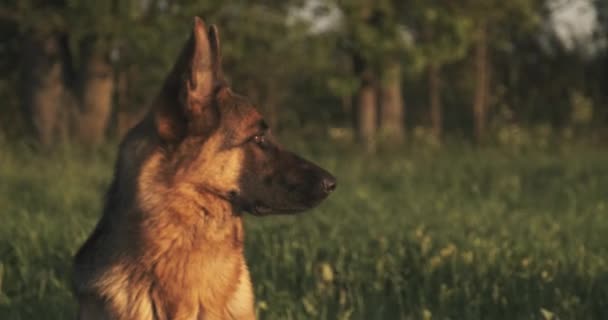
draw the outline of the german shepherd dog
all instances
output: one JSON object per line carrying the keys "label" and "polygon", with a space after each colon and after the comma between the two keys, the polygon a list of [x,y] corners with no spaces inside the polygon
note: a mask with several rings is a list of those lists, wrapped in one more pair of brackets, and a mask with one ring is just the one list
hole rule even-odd
{"label": "german shepherd dog", "polygon": [[222,77],[220,43],[216,26],[207,27],[197,16],[191,35],[146,117],[131,130],[121,143],[112,183],[107,194],[103,214],[94,231],[75,256],[73,279],[74,290],[79,304],[78,319],[255,319],[253,289],[243,253],[243,212],[258,215],[299,212],[317,206],[336,186],[336,179],[323,169],[283,149],[273,138],[261,115],[247,99],[232,92]]}

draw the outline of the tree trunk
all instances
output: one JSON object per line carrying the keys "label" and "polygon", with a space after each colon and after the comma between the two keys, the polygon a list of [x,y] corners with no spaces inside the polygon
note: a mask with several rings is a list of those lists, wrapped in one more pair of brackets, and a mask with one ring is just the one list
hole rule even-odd
{"label": "tree trunk", "polygon": [[431,63],[428,67],[428,78],[429,100],[430,114],[432,130],[433,135],[438,143],[441,140],[443,125],[443,118],[442,111],[440,87],[441,83],[440,76],[440,71],[439,66],[435,63]]}
{"label": "tree trunk", "polygon": [[81,112],[77,123],[79,138],[84,142],[91,144],[98,144],[104,140],[107,126],[111,116],[114,87],[113,69],[107,58],[102,54],[95,50],[92,44],[85,49],[85,61],[83,73],[83,83],[81,99]]}
{"label": "tree trunk", "polygon": [[485,137],[485,133],[487,125],[488,84],[488,58],[487,31],[485,25],[479,26],[475,47],[475,89],[473,105],[474,127],[474,138],[477,143],[482,143]]}
{"label": "tree trunk", "polygon": [[116,96],[115,135],[120,138],[122,137],[145,116],[146,111],[145,108],[134,108],[132,98],[129,96],[130,86],[132,79],[130,70],[123,70],[118,73],[116,81]]}
{"label": "tree trunk", "polygon": [[377,127],[377,93],[374,78],[370,70],[365,70],[361,76],[361,85],[357,97],[357,109],[358,113],[357,122],[357,130],[359,141],[363,144],[367,151],[372,152],[375,150],[375,138]]}
{"label": "tree trunk", "polygon": [[345,94],[340,97],[341,103],[342,111],[345,117],[350,118],[352,113],[353,105],[353,98],[352,94]]}
{"label": "tree trunk", "polygon": [[380,122],[382,135],[391,141],[391,143],[402,143],[404,134],[404,105],[401,88],[402,80],[401,65],[397,62],[390,62],[384,70],[383,79],[381,86],[381,105]]}
{"label": "tree trunk", "polygon": [[24,52],[23,89],[23,98],[26,115],[29,119],[36,137],[43,145],[48,146],[55,142],[62,125],[61,121],[62,103],[66,91],[64,80],[61,43],[56,35],[34,35],[26,39]]}

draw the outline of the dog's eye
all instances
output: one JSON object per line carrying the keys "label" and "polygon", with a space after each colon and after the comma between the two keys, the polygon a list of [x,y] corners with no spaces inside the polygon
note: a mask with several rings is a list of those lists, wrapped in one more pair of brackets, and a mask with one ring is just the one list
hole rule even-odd
{"label": "dog's eye", "polygon": [[252,138],[252,141],[257,144],[261,146],[265,145],[266,143],[266,137],[262,134],[258,135],[257,135]]}

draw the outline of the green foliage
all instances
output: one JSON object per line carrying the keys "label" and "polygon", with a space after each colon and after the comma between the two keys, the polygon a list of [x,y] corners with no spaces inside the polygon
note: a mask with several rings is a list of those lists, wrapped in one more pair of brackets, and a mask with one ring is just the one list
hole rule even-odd
{"label": "green foliage", "polygon": [[459,13],[455,6],[443,1],[432,1],[416,0],[411,2],[412,7],[405,16],[404,22],[412,31],[416,33],[415,44],[411,49],[413,59],[411,68],[417,71],[421,71],[425,67],[432,63],[439,66],[459,60],[463,59],[468,50],[471,45],[472,40],[471,35],[473,31],[473,22],[470,18]]}
{"label": "green foliage", "polygon": [[[24,86],[21,71],[28,68],[24,60],[28,35],[56,34],[69,49],[64,56],[68,89],[75,89],[82,84],[79,71],[83,67],[85,48],[110,58],[115,72],[115,112],[128,111],[138,115],[153,98],[187,37],[194,14],[219,26],[222,37],[226,73],[236,90],[250,97],[267,115],[288,127],[300,127],[313,123],[353,124],[352,99],[360,82],[353,60],[362,59],[385,84],[395,78],[390,76],[391,66],[398,66],[402,72],[407,124],[411,129],[429,124],[427,76],[421,71],[431,64],[439,69],[446,135],[457,135],[471,127],[470,105],[474,78],[470,76],[472,47],[481,26],[487,27],[490,68],[489,118],[496,121],[497,111],[506,106],[512,111],[519,126],[550,125],[558,127],[569,125],[572,113],[569,92],[580,92],[594,108],[589,125],[601,126],[607,120],[605,85],[607,7],[604,1],[594,1],[599,19],[595,56],[583,59],[563,48],[548,27],[550,16],[546,0],[468,0],[459,2],[431,0],[385,0],[251,1],[137,0],[103,1],[65,0],[6,0],[0,8],[0,70],[4,76],[0,80],[0,117],[1,131],[12,136],[24,136],[28,131],[21,93]],[[305,19],[294,19],[310,2],[318,7]],[[337,12],[326,28],[319,27],[330,12]]]}
{"label": "green foliage", "polygon": [[[246,250],[257,297],[257,308],[261,319],[546,319],[603,319],[608,305],[607,267],[608,204],[605,195],[608,188],[607,153],[574,145],[558,145],[545,151],[500,149],[473,150],[463,145],[447,145],[440,151],[420,147],[411,152],[381,153],[375,157],[365,156],[350,146],[307,143],[292,139],[289,144],[305,155],[316,160],[338,176],[339,186],[335,194],[317,209],[302,215],[260,218],[248,217]],[[47,154],[34,153],[26,146],[0,146],[0,245],[0,319],[64,319],[73,317],[75,310],[69,282],[71,256],[92,229],[101,209],[101,199],[111,174],[114,145],[89,153],[68,146]]]}
{"label": "green foliage", "polygon": [[387,0],[378,1],[360,0],[354,1],[335,1],[343,13],[342,30],[348,42],[349,50],[358,53],[366,60],[373,64],[379,64],[382,59],[396,56],[400,56],[408,44],[407,40],[400,31],[398,26],[400,13],[395,7],[393,1]]}

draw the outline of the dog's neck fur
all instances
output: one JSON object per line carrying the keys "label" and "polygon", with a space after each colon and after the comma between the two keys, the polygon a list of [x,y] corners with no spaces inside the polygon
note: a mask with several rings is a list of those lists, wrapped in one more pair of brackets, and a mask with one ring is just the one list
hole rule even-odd
{"label": "dog's neck fur", "polygon": [[[122,214],[120,219],[131,219],[129,224],[116,219],[113,223],[116,232],[123,233],[116,239],[130,239],[129,244],[111,248],[134,246],[122,253],[135,252],[136,256],[118,258],[123,254],[117,252],[117,262],[94,285],[110,299],[110,303],[117,314],[131,314],[135,317],[153,311],[159,319],[190,318],[203,315],[210,318],[226,318],[226,313],[242,305],[232,306],[235,295],[245,294],[242,306],[247,306],[253,300],[250,289],[243,290],[242,286],[250,283],[243,253],[243,240],[244,236],[242,218],[225,199],[187,184],[178,184],[170,187],[158,183],[157,169],[162,157],[161,153],[148,159],[142,171],[151,173],[139,178],[135,192],[136,202]],[[136,292],[130,292],[127,300],[121,300],[125,293],[120,291],[125,281],[133,283],[129,286],[148,291],[150,300],[137,300],[142,305],[134,305],[128,302]],[[116,278],[116,275],[131,274],[129,278]],[[208,306],[223,306],[223,309],[213,310]],[[125,258],[132,262],[124,264],[120,261]],[[127,270],[117,272],[127,265],[131,266]],[[125,228],[138,228],[137,233]],[[147,243],[140,247],[139,243]]]}
{"label": "dog's neck fur", "polygon": [[[125,218],[139,226],[140,231],[153,233],[150,240],[155,241],[154,233],[165,226],[156,224],[169,222],[176,228],[175,237],[190,237],[198,242],[225,241],[226,236],[234,237],[234,245],[242,248],[243,237],[242,226],[242,213],[236,210],[227,199],[216,194],[211,189],[193,185],[185,181],[167,179],[165,170],[168,160],[160,145],[153,139],[147,138],[154,135],[153,117],[150,113],[138,126],[131,131],[121,146],[122,159],[118,159],[114,180],[109,192],[104,215],[115,228],[125,224]],[[171,216],[170,220],[161,216]],[[168,234],[167,231],[157,233]]]}
{"label": "dog's neck fur", "polygon": [[[166,228],[166,225],[155,225],[160,221],[166,224],[168,220],[177,229],[173,236],[178,237],[185,237],[196,243],[203,245],[210,245],[214,243],[226,243],[226,237],[234,238],[229,242],[242,251],[243,234],[242,229],[242,217],[227,200],[204,188],[187,183],[173,182],[171,186],[158,182],[158,170],[148,170],[144,167],[143,173],[139,180],[136,193],[137,205],[142,225],[142,231],[154,233],[157,228]],[[158,168],[163,159],[163,155],[159,153],[151,158],[144,166],[154,168]],[[170,216],[171,220],[164,217],[160,220],[158,215]],[[173,234],[164,231],[163,234]],[[149,176],[145,172],[150,172]]]}

